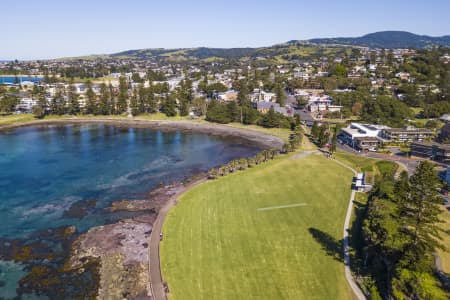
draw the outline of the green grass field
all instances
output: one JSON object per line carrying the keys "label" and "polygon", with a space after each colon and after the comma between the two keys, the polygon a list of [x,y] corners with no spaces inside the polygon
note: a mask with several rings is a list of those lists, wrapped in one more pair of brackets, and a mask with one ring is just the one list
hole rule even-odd
{"label": "green grass field", "polygon": [[[350,193],[352,173],[348,170],[320,155],[312,155],[292,161],[287,155],[263,165],[197,186],[182,196],[177,206],[171,210],[164,224],[164,239],[161,245],[161,258],[163,277],[169,284],[169,299],[351,299],[352,295],[345,279],[342,258],[342,230]],[[303,203],[304,206],[280,208],[273,207]],[[273,208],[268,210],[257,210],[268,207]]]}
{"label": "green grass field", "polygon": [[442,231],[441,234],[442,240],[442,244],[446,245],[447,248],[449,248],[448,251],[438,250],[440,257],[441,255],[443,271],[450,275],[450,213],[448,210],[444,209],[440,217],[443,222],[441,226]]}
{"label": "green grass field", "polygon": [[29,122],[34,120],[34,116],[30,114],[19,114],[21,115],[16,115],[0,116],[0,125],[10,125],[18,123],[24,123]]}

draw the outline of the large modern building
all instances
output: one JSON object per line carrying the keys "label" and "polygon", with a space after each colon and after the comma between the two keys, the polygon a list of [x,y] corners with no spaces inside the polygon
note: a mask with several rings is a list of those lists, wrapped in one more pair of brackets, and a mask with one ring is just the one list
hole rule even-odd
{"label": "large modern building", "polygon": [[450,145],[446,144],[441,144],[434,142],[412,142],[411,145],[411,155],[414,156],[426,158],[445,163],[450,163]]}
{"label": "large modern building", "polygon": [[379,136],[381,131],[386,128],[385,126],[366,124],[355,123],[351,123],[347,128],[342,129],[339,135],[339,139],[344,143],[349,145],[354,148],[359,150],[363,150],[376,149],[380,142]]}
{"label": "large modern building", "polygon": [[386,140],[393,142],[406,142],[423,141],[428,139],[432,139],[434,136],[434,132],[428,129],[422,128],[417,128],[410,126],[406,126],[402,128],[391,128],[383,129],[381,133],[381,137]]}

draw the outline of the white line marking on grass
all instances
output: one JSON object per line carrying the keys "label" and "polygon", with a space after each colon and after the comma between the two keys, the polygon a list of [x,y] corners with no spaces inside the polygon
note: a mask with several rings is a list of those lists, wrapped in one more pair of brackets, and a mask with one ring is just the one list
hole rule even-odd
{"label": "white line marking on grass", "polygon": [[276,209],[289,208],[302,206],[306,206],[308,204],[306,203],[296,203],[298,204],[284,205],[280,206],[276,206],[260,208],[256,209],[259,211],[271,210]]}

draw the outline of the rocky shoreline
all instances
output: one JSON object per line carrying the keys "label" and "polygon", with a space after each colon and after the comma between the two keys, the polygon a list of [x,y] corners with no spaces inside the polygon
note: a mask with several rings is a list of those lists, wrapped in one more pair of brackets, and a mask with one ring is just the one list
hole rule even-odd
{"label": "rocky shoreline", "polygon": [[121,211],[136,212],[145,212],[145,214],[131,219],[125,219],[113,224],[94,227],[77,237],[72,244],[69,261],[67,265],[68,269],[80,269],[88,261],[92,259],[98,260],[100,266],[98,270],[99,280],[98,299],[151,299],[149,272],[149,239],[152,229],[152,225],[156,219],[159,209],[173,196],[184,192],[189,184],[184,182],[158,187],[150,192],[147,200],[121,200],[113,202],[106,210],[113,212]]}

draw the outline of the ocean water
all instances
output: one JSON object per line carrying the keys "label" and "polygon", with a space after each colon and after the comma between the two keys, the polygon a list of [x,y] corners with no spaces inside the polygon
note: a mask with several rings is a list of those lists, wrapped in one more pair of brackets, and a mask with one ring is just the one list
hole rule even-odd
{"label": "ocean water", "polygon": [[111,201],[125,199],[145,199],[147,192],[159,184],[182,180],[189,176],[222,164],[235,158],[251,156],[258,152],[259,148],[242,144],[240,140],[200,134],[190,134],[177,132],[167,133],[144,128],[120,128],[109,125],[77,125],[26,127],[0,133],[0,219],[2,223],[0,230],[0,237],[9,238],[23,238],[37,230],[74,224],[81,231],[106,221],[98,218],[71,219],[62,217],[62,213],[75,202],[87,199],[97,199],[97,208],[108,206]]}
{"label": "ocean water", "polygon": [[27,81],[35,83],[43,80],[43,77],[29,76],[31,77],[17,76],[19,77],[11,76],[0,76],[0,84],[13,84],[17,82],[18,80],[19,84],[21,82]]}
{"label": "ocean water", "polygon": [[[61,255],[63,243],[49,237],[50,228],[74,225],[80,233],[91,227],[113,222],[128,216],[122,213],[115,214],[105,212],[104,208],[109,206],[112,201],[127,199],[146,199],[149,191],[161,184],[166,184],[185,179],[193,175],[237,158],[253,156],[261,149],[245,144],[241,139],[220,137],[204,134],[156,131],[144,128],[128,128],[99,124],[87,125],[50,125],[34,127],[26,127],[0,132],[0,299],[44,299],[31,294],[16,298],[16,290],[19,286],[19,280],[28,273],[33,265],[49,265],[44,261],[27,261],[23,262],[5,259],[12,248],[33,245]],[[75,218],[63,214],[71,205],[90,199],[96,200],[96,206],[81,218]]]}

